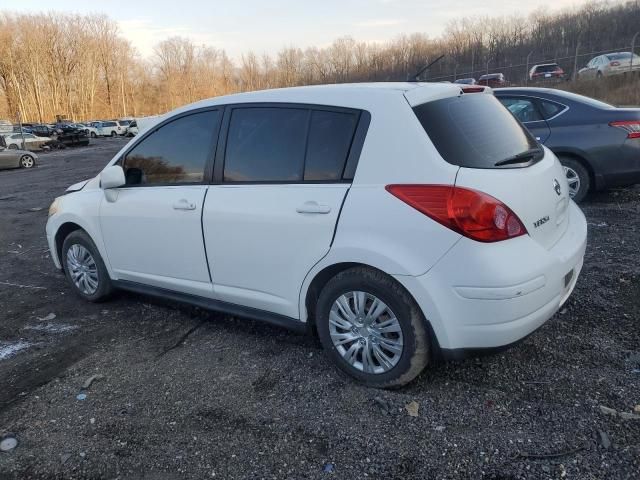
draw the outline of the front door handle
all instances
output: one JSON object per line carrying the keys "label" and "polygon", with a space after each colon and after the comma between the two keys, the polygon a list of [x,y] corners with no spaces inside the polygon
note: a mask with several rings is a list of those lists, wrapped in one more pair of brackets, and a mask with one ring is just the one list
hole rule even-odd
{"label": "front door handle", "polygon": [[320,214],[327,214],[331,212],[331,207],[327,205],[318,204],[317,202],[313,201],[307,201],[302,205],[296,208],[296,213]]}
{"label": "front door handle", "polygon": [[196,204],[188,201],[187,199],[181,199],[179,200],[173,204],[173,209],[178,210],[195,210],[196,208]]}

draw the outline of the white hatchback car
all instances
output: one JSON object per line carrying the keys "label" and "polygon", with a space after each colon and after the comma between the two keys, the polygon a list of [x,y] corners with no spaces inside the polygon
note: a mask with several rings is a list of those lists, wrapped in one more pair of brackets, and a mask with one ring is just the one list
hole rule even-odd
{"label": "white hatchback car", "polygon": [[203,101],[176,110],[126,145],[97,177],[73,186],[52,204],[46,231],[53,260],[63,270],[76,293],[89,301],[101,301],[115,288],[154,295],[303,330],[313,326],[332,360],[346,372],[369,386],[390,387],[410,382],[432,359],[461,357],[467,352],[506,346],[527,336],[552,316],[571,294],[582,266],[587,232],[584,215],[570,199],[561,164],[502,106],[489,89],[448,84],[386,83],[303,87],[240,94]]}

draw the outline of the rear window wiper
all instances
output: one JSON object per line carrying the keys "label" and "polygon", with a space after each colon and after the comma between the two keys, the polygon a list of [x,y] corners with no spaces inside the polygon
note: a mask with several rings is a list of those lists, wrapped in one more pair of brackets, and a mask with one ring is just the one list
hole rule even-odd
{"label": "rear window wiper", "polygon": [[543,154],[543,150],[537,146],[536,148],[532,148],[508,158],[507,158],[496,163],[494,166],[502,166],[521,163],[525,163],[533,159],[537,156]]}

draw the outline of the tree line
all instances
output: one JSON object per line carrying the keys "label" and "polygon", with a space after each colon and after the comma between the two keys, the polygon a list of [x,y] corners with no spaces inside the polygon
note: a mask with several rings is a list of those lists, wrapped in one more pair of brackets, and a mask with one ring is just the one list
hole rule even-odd
{"label": "tree line", "polygon": [[[120,33],[116,22],[103,15],[43,14],[0,13],[0,118],[15,119],[18,110],[25,121],[50,122],[59,114],[78,120],[157,114],[203,98],[250,90],[323,83],[406,80],[428,62],[444,55],[422,78],[436,80],[472,75],[524,65],[528,56],[531,64],[560,59],[571,68],[576,49],[583,54],[600,51],[629,50],[632,36],[640,29],[640,1],[596,2],[556,13],[536,12],[528,16],[467,18],[450,22],[441,36],[434,39],[423,33],[406,34],[384,43],[361,42],[349,37],[337,38],[329,47],[286,47],[272,55],[247,52],[232,60],[223,49],[196,44],[187,38],[173,37],[157,43],[150,58],[142,58],[131,44]],[[525,68],[519,66],[518,78],[523,78]]]}

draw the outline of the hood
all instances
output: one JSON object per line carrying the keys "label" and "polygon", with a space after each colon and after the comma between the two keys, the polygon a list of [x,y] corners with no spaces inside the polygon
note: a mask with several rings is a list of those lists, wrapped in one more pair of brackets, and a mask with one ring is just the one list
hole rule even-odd
{"label": "hood", "polygon": [[65,193],[69,193],[78,191],[82,190],[89,181],[91,179],[87,179],[69,186],[65,191]]}

